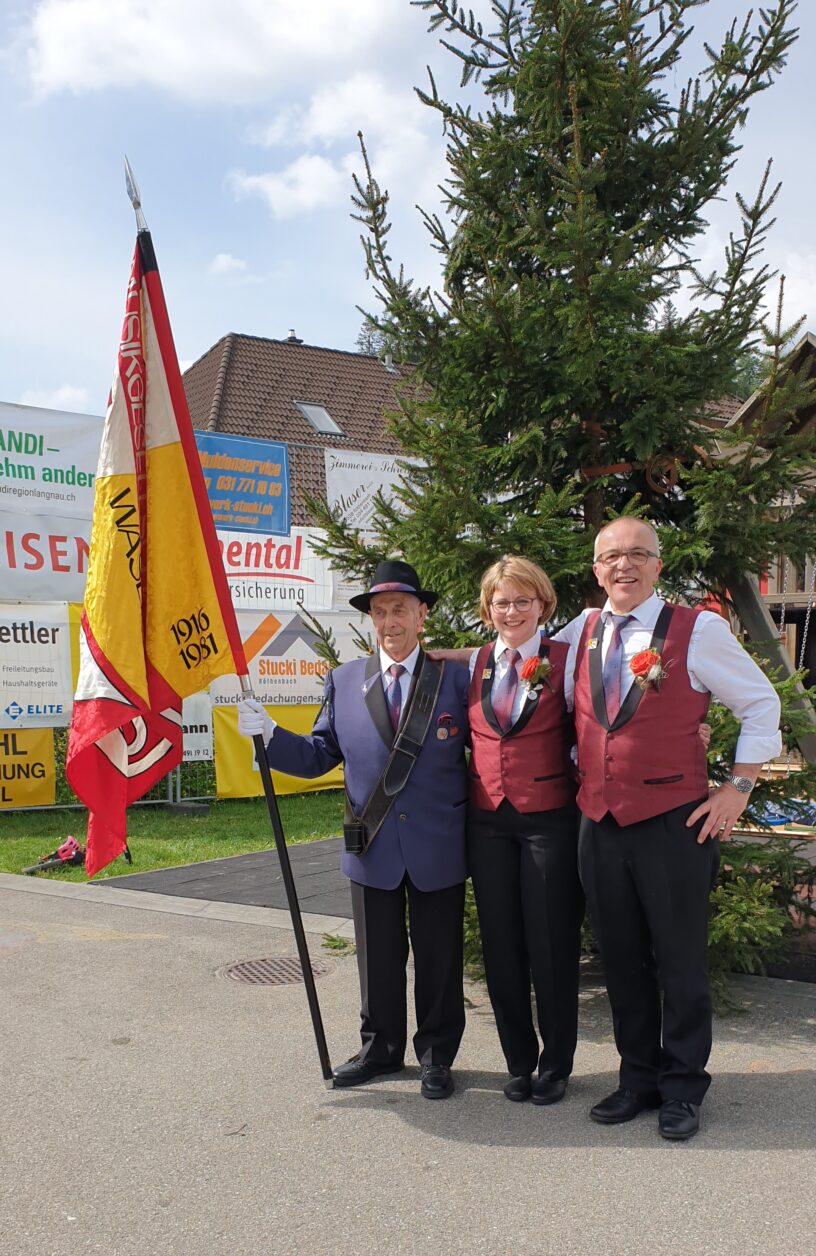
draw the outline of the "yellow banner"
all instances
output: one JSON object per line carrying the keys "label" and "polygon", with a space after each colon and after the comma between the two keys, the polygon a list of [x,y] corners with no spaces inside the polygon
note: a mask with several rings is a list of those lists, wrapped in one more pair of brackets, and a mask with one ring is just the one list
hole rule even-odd
{"label": "yellow banner", "polygon": [[78,682],[80,663],[80,648],[79,644],[80,634],[80,624],[83,607],[82,603],[68,603],[68,615],[71,655],[72,681],[72,692],[76,691]]}
{"label": "yellow banner", "polygon": [[[263,795],[263,788],[256,763],[253,741],[238,732],[237,711],[234,707],[213,707],[213,721],[217,796],[225,798],[243,798]],[[303,793],[341,787],[344,779],[341,766],[318,778],[308,779],[290,776],[273,771],[271,775],[277,794]],[[267,713],[282,726],[296,733],[310,733],[320,704],[297,706],[266,706]]]}
{"label": "yellow banner", "polygon": [[14,808],[49,805],[55,803],[55,766],[53,729],[48,728],[40,730],[0,730],[0,808]]}

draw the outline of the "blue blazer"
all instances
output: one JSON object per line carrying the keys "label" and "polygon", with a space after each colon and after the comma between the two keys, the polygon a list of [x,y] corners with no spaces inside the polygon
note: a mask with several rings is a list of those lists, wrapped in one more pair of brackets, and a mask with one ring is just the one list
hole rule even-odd
{"label": "blue blazer", "polygon": [[[380,889],[396,889],[407,872],[415,887],[426,892],[448,887],[466,880],[465,831],[468,791],[465,751],[468,734],[467,711],[468,670],[460,666],[446,664],[427,736],[405,789],[395,800],[375,839],[362,857],[343,852],[340,869],[355,882]],[[346,788],[356,815],[360,814],[375,785],[389,755],[393,738],[381,677],[379,653],[342,664],[325,677],[324,703],[309,735],[298,735],[278,726],[267,746],[267,759],[272,769],[303,778],[319,777],[343,761]]]}

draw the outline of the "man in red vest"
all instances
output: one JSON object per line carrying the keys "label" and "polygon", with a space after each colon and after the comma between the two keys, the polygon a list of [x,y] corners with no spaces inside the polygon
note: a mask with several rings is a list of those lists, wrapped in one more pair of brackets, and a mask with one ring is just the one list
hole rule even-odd
{"label": "man in red vest", "polygon": [[[613,1125],[633,1119],[643,1110],[659,1108],[659,1132],[666,1139],[689,1139],[699,1130],[699,1108],[711,1080],[705,1068],[711,1045],[711,1009],[707,965],[708,898],[718,869],[720,839],[727,839],[742,811],[763,763],[780,752],[779,703],[771,684],[733,636],[726,621],[715,614],[667,604],[654,592],[662,566],[657,535],[648,523],[626,516],[602,528],[596,539],[593,571],[608,597],[602,611],[586,610],[558,634],[576,649],[574,674],[580,809],[579,867],[599,942],[621,1060],[619,1088],[590,1111],[593,1121]],[[742,724],[731,778],[709,792],[704,745],[697,734],[712,695],[725,704]]]}

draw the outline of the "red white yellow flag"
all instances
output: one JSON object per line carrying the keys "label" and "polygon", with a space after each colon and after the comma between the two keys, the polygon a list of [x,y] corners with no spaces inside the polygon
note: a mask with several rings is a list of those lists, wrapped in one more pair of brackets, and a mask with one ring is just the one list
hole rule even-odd
{"label": "red white yellow flag", "polygon": [[182,761],[181,700],[225,673],[247,674],[246,663],[221,559],[149,232],[139,231],[130,275],[118,361],[107,412],[97,473],[89,566],[80,636],[80,666],[65,772],[73,789],[89,809],[86,868],[90,877],[123,852],[126,844],[126,808]]}

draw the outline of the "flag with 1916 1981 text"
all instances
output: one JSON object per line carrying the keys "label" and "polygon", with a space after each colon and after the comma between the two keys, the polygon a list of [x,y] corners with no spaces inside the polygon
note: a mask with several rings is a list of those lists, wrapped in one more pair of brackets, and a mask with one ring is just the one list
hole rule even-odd
{"label": "flag with 1916 1981 text", "polygon": [[126,808],[180,763],[182,754],[181,699],[205,688],[214,678],[227,673],[246,674],[246,664],[217,542],[149,231],[139,231],[128,286],[124,320],[97,471],[88,576],[80,632],[80,665],[65,771],[72,788],[89,809],[86,868],[90,877],[126,850]]}

